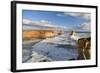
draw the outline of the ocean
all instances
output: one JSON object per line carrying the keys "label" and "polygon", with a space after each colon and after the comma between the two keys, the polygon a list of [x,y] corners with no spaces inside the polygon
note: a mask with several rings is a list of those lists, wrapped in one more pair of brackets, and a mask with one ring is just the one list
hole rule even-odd
{"label": "ocean", "polygon": [[[73,60],[77,60],[78,54],[77,46],[76,45],[76,41],[71,39],[69,34],[71,33],[69,32],[64,32],[64,34],[51,38],[47,38],[40,41],[35,44],[31,45],[28,47],[27,46],[27,50],[23,48],[23,57],[22,55],[23,61],[21,62],[25,63],[36,62],[45,62],[60,61],[66,61]],[[91,33],[89,32],[77,32],[77,36],[80,38],[86,38],[91,36]],[[25,47],[25,46],[26,45],[22,46]]]}

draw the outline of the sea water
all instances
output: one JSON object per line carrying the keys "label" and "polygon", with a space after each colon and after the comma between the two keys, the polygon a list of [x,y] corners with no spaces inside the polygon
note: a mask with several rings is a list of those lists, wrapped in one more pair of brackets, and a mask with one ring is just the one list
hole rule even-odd
{"label": "sea water", "polygon": [[[77,60],[78,54],[77,46],[75,45],[76,41],[71,39],[69,34],[71,33],[69,32],[64,32],[64,34],[51,38],[48,38],[43,40],[39,42],[34,45],[31,46],[32,48],[28,50],[31,50],[32,54],[27,56],[31,56],[32,58],[26,61],[26,63],[29,62],[41,62],[48,61],[46,62],[51,61],[64,61],[73,60]],[[77,32],[77,36],[80,38],[86,38],[91,36],[90,33],[91,32]],[[29,53],[28,51],[27,53]],[[34,54],[35,52],[35,56]]]}

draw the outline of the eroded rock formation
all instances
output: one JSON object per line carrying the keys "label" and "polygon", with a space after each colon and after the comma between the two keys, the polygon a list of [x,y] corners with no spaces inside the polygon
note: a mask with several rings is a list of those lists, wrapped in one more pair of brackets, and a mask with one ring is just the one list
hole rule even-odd
{"label": "eroded rock formation", "polygon": [[23,40],[27,40],[38,39],[42,39],[58,36],[56,35],[60,35],[64,32],[61,31],[57,31],[49,30],[25,30],[24,32],[23,30],[22,37],[23,35]]}

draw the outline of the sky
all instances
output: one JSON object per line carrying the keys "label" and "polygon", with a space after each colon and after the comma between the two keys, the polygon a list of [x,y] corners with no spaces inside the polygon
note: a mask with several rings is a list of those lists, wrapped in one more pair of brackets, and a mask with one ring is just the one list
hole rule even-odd
{"label": "sky", "polygon": [[90,14],[88,13],[82,13],[68,12],[62,12],[48,11],[43,11],[29,10],[23,10],[22,17],[23,19],[32,20],[34,22],[42,22],[54,25],[58,26],[71,27],[83,27],[81,28],[86,27],[87,27],[88,30],[88,27],[90,31],[89,24],[90,26]]}

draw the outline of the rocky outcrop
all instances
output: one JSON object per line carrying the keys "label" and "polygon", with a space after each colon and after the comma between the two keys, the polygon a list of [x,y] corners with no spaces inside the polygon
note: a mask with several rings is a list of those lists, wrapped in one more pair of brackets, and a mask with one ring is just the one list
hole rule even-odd
{"label": "rocky outcrop", "polygon": [[50,30],[25,30],[24,32],[23,30],[22,37],[23,35],[23,40],[30,40],[34,39],[32,40],[37,39],[42,39],[54,37],[58,35],[60,35],[64,32],[60,31],[56,31]]}
{"label": "rocky outcrop", "polygon": [[77,42],[78,54],[79,54],[78,58],[79,60],[86,59],[90,59],[91,55],[91,51],[90,53],[91,47],[91,38],[90,37],[88,38],[80,38]]}

